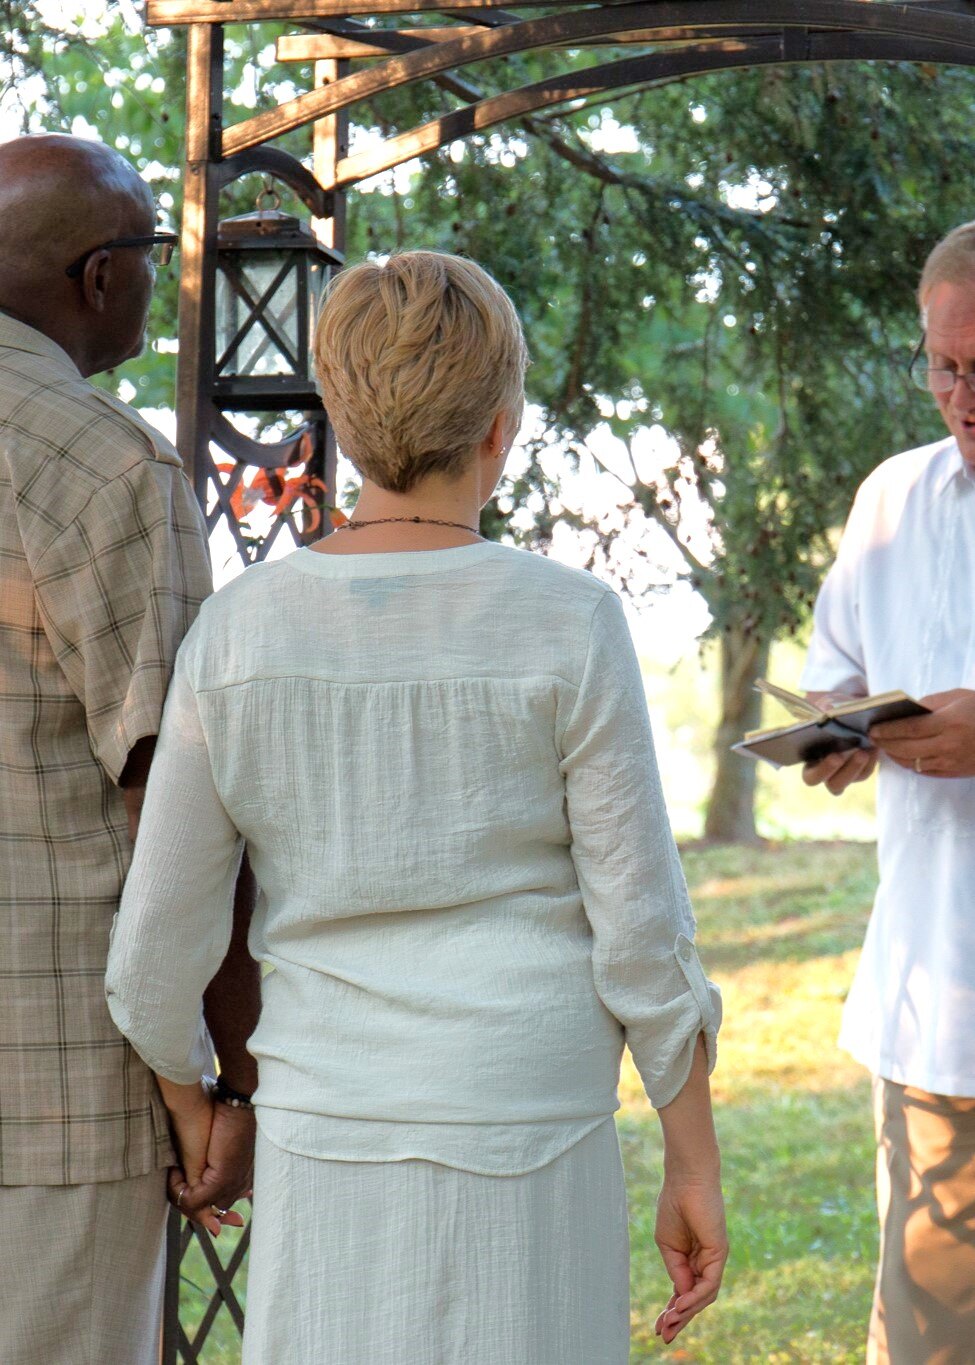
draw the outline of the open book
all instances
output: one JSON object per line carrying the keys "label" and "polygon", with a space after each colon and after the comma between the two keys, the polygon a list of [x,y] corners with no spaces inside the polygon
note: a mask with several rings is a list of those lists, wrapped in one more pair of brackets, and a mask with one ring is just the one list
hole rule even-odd
{"label": "open book", "polygon": [[757,690],[778,700],[798,720],[794,724],[750,731],[733,748],[736,752],[769,762],[776,767],[817,761],[829,754],[855,748],[871,748],[868,730],[873,724],[929,713],[929,709],[903,692],[895,691],[853,699],[821,707],[806,698],[760,679],[754,684]]}

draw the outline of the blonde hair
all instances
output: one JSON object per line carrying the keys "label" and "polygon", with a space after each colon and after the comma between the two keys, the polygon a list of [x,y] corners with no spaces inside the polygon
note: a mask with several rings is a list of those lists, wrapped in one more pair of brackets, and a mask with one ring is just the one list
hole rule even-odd
{"label": "blonde hair", "polygon": [[410,251],[391,256],[385,263],[365,262],[340,271],[330,285],[316,326],[314,357],[325,406],[343,451],[364,477],[390,492],[405,493],[428,473],[459,474],[501,411],[520,411],[527,352],[519,319],[507,294],[485,270],[470,260],[432,251]]}
{"label": "blonde hair", "polygon": [[975,222],[968,222],[955,228],[936,244],[928,256],[923,269],[917,292],[918,305],[923,319],[926,309],[926,300],[932,288],[938,283],[949,283],[958,285],[975,284]]}

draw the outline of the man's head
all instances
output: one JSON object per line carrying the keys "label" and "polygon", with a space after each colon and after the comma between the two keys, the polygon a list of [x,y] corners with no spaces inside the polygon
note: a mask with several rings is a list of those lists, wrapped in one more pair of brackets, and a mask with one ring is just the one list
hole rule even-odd
{"label": "man's head", "polygon": [[[151,235],[155,229],[155,208],[149,188],[124,158],[102,144],[63,135],[39,135],[19,138],[0,145],[0,307],[53,339],[67,351],[86,375],[108,369],[141,352],[154,274],[147,250],[136,248],[106,248],[102,245],[119,238]],[[65,269],[84,255],[83,269],[71,278]]]}
{"label": "man's head", "polygon": [[[956,439],[965,461],[975,469],[975,393],[963,377],[975,373],[975,223],[967,223],[955,229],[937,244],[926,260],[918,290],[918,299],[923,325],[931,391],[949,431]],[[951,387],[940,388],[940,383],[948,384],[952,374],[957,377]]]}

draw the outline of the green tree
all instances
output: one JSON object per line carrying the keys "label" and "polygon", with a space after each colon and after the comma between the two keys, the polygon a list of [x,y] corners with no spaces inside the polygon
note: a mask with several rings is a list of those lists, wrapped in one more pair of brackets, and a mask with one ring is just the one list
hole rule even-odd
{"label": "green tree", "polygon": [[[730,73],[617,96],[571,112],[530,116],[429,157],[412,169],[404,192],[359,193],[350,213],[350,256],[418,245],[464,251],[488,266],[512,293],[524,318],[533,359],[527,392],[539,415],[527,471],[503,489],[484,522],[499,535],[516,507],[532,514],[515,538],[544,550],[558,520],[572,524],[591,547],[590,566],[635,593],[689,583],[702,595],[721,646],[721,710],[707,832],[715,838],[753,837],[753,770],[727,751],[732,739],[757,720],[758,701],[749,684],[764,669],[771,640],[797,630],[807,613],[857,481],[888,453],[938,435],[938,415],[907,383],[904,364],[918,329],[912,295],[919,265],[934,239],[973,213],[968,183],[952,169],[963,164],[975,85],[965,69],[889,64],[839,64]],[[25,20],[0,51],[10,84],[0,108],[32,72],[45,72],[45,95],[26,114],[27,124],[94,129],[139,161],[178,214],[182,37],[138,31],[127,4],[113,5],[95,36],[47,32],[31,20],[32,5],[5,6]],[[310,72],[272,66],[268,27],[227,27],[232,106],[271,102],[308,83]],[[458,87],[447,82],[394,92],[354,112],[360,130],[400,131],[457,105]],[[529,54],[474,71],[486,93],[595,59],[580,52]],[[617,495],[609,516],[569,503],[566,472],[594,461]],[[148,406],[172,393],[172,356],[164,350],[125,370]],[[173,288],[159,298],[155,335],[175,336]],[[307,148],[307,132],[289,138],[292,151]]]}
{"label": "green tree", "polygon": [[[356,222],[358,248],[418,241],[468,252],[494,269],[519,302],[535,359],[528,392],[544,413],[533,466],[515,496],[536,495],[530,542],[544,547],[565,507],[541,454],[555,440],[571,459],[599,458],[596,435],[609,428],[624,458],[612,464],[620,515],[598,523],[575,507],[574,522],[592,532],[593,566],[632,586],[636,557],[659,558],[651,530],[668,538],[682,575],[704,596],[721,646],[720,718],[706,832],[714,838],[754,838],[754,771],[727,750],[731,741],[758,721],[760,699],[750,689],[776,636],[795,633],[807,615],[857,482],[893,451],[935,437],[941,429],[935,410],[908,382],[905,365],[918,330],[913,294],[920,263],[937,237],[973,214],[969,186],[950,171],[963,149],[975,85],[967,70],[888,64],[845,64],[726,74],[625,96],[587,111],[531,118],[519,128],[469,141],[461,159],[443,155],[426,160],[402,205],[387,202],[384,224],[375,205]],[[613,558],[614,541],[635,522],[647,529],[646,545],[623,564]],[[667,434],[670,453],[653,467],[636,454],[649,428]],[[610,118],[621,152],[601,152]]]}

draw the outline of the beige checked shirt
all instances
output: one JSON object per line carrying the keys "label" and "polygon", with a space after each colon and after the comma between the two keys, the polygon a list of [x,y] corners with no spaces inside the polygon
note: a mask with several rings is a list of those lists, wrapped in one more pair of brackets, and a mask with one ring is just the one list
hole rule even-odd
{"label": "beige checked shirt", "polygon": [[0,1185],[88,1183],[144,1174],[172,1160],[165,1116],[151,1073],[114,1028],[105,1003],[103,981],[111,924],[131,855],[125,808],[118,780],[135,741],[156,734],[175,653],[211,586],[204,521],[174,448],[124,404],[87,384],[62,348],[34,329],[0,313]]}

